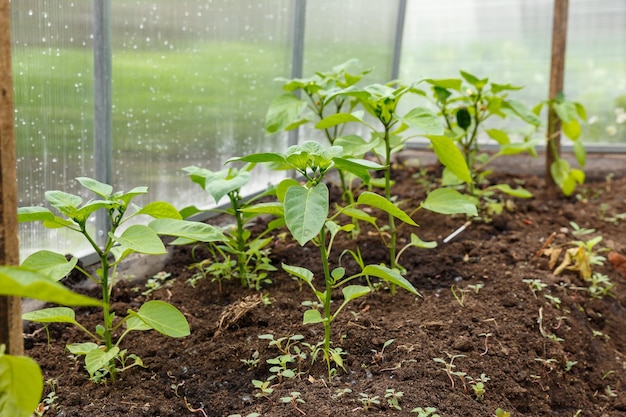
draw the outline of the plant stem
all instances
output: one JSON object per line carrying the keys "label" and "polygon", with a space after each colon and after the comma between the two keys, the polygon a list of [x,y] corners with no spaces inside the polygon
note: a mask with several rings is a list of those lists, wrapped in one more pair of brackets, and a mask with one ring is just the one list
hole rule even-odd
{"label": "plant stem", "polygon": [[329,379],[330,380],[331,376],[330,353],[331,323],[332,319],[331,308],[331,302],[333,283],[328,263],[328,256],[326,244],[326,233],[323,227],[319,234],[319,244],[326,287],[324,299],[324,316],[325,320],[323,321],[324,327],[324,348],[323,348],[325,359],[327,363]]}
{"label": "plant stem", "polygon": [[236,235],[237,247],[237,261],[241,284],[243,286],[249,285],[246,268],[245,243],[244,234],[243,214],[240,209],[240,197],[238,191],[235,191],[228,194],[234,213],[237,229]]}
{"label": "plant stem", "polygon": [[[385,157],[386,161],[386,166],[384,171],[385,179],[385,196],[388,201],[391,201],[391,150],[389,134],[390,128],[390,124],[386,124],[384,127]],[[390,266],[391,270],[396,268],[396,250],[397,230],[395,224],[395,219],[392,214],[388,214],[389,229],[390,237],[389,248]],[[390,292],[393,297],[396,293],[396,288],[395,284],[390,284]]]}

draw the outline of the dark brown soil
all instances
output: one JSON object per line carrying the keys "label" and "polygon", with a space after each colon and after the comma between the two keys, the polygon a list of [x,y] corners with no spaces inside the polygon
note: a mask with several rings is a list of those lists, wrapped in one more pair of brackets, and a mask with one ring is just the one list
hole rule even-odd
{"label": "dark brown soil", "polygon": [[[303,335],[303,342],[316,343],[324,336],[321,325],[302,325],[303,301],[314,299],[313,294],[281,270],[270,275],[273,283],[264,287],[272,305],[263,305],[259,294],[240,287],[238,280],[225,281],[221,295],[216,284],[204,279],[194,289],[185,282],[193,274],[187,267],[194,262],[189,246],[175,249],[165,269],[176,280],[150,297],[169,301],[185,313],[192,328],[191,336],[173,340],[148,331],[126,337],[122,347],[141,357],[147,367],[130,369],[113,385],[90,383],[82,361],[73,359],[64,348],[66,343],[82,341],[82,335],[66,325],[50,325],[50,344],[39,325],[29,324],[25,351],[42,365],[46,380],[56,380],[56,397],[45,416],[194,416],[185,402],[199,415],[222,416],[256,413],[267,416],[419,415],[410,411],[417,407],[435,407],[441,417],[491,417],[498,407],[516,416],[626,416],[626,308],[626,278],[608,263],[592,269],[607,276],[614,285],[611,296],[592,299],[577,271],[565,271],[556,277],[550,270],[547,257],[535,256],[554,231],[554,245],[573,240],[569,221],[597,231],[584,237],[603,235],[600,246],[626,254],[626,220],[607,221],[607,217],[626,212],[626,177],[595,181],[580,189],[578,198],[557,196],[545,192],[541,178],[497,176],[498,182],[521,183],[536,196],[530,200],[514,199],[514,205],[490,222],[475,222],[448,244],[441,240],[467,221],[463,216],[448,217],[419,210],[413,218],[422,226],[417,230],[402,229],[401,241],[406,242],[410,232],[417,232],[423,240],[438,240],[438,247],[431,250],[409,249],[401,258],[409,279],[423,296],[417,298],[401,290],[394,297],[384,288],[349,305],[333,323],[333,345],[346,351],[345,366],[330,383],[321,357],[312,366],[309,358],[301,363],[301,374],[292,379],[272,380],[274,392],[267,398],[256,397],[251,380],[265,380],[271,375],[266,360],[278,356],[279,351],[257,336],[270,333],[277,337]],[[271,257],[277,268],[282,263],[307,267],[315,272],[317,283],[322,283],[322,271],[315,246],[303,247],[287,238],[273,243]],[[364,229],[357,240],[337,239],[331,260],[335,266],[343,248],[359,248],[368,263],[387,262],[386,252],[378,237]],[[411,168],[397,169],[397,182],[393,190],[408,212],[423,199],[424,191]],[[114,291],[114,308],[120,315],[147,299],[131,283],[121,282]],[[476,399],[470,379],[454,376],[451,381],[436,357],[449,363],[454,355],[454,370],[475,379],[486,376],[484,399]],[[77,319],[94,327],[100,317],[97,311],[81,309]],[[403,393],[397,410],[389,406],[384,394],[390,389]],[[360,400],[365,395],[378,398],[381,403],[365,411]],[[295,391],[301,393],[297,408],[280,400]],[[540,280],[547,286],[534,294],[525,280]],[[258,366],[249,368],[242,360],[252,359],[258,351]],[[462,303],[453,296],[452,287],[465,297]],[[356,272],[354,264],[344,259],[348,272]],[[551,303],[549,296],[559,298],[560,304]],[[342,295],[337,292],[334,305],[338,305]],[[380,354],[386,341],[394,341]]]}

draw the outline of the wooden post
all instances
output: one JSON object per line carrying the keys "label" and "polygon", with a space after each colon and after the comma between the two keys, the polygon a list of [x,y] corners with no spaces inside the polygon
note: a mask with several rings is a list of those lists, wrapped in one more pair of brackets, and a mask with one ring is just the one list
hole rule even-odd
{"label": "wooden post", "polygon": [[[563,91],[566,49],[567,28],[568,16],[568,0],[554,0],[553,28],[552,35],[551,67],[550,72],[549,100],[553,100]],[[560,154],[561,146],[560,122],[554,111],[550,108],[548,112],[548,121],[546,151],[546,166],[545,177],[546,185],[553,188],[555,184],[550,172],[550,167]]]}
{"label": "wooden post", "polygon": [[[19,251],[17,217],[17,198],[16,165],[14,134],[14,118],[11,55],[10,16],[9,0],[0,0],[0,265],[19,265]],[[7,353],[14,355],[23,355],[23,342],[20,298],[0,296],[0,344],[7,344]]]}

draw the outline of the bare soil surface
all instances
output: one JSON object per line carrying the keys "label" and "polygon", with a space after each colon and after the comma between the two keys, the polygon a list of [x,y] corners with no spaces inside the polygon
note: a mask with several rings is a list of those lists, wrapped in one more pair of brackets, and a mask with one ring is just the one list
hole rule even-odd
{"label": "bare soil surface", "polygon": [[[393,297],[385,287],[350,304],[333,323],[333,343],[345,351],[344,366],[330,382],[321,356],[313,365],[309,357],[289,365],[300,372],[293,378],[273,379],[269,396],[259,398],[251,380],[265,380],[271,375],[267,361],[281,353],[258,335],[273,334],[276,338],[303,335],[296,345],[309,356],[305,343],[317,344],[323,337],[322,325],[302,325],[303,303],[315,297],[280,269],[280,263],[308,267],[321,287],[323,277],[317,249],[311,245],[301,247],[287,237],[277,237],[271,248],[271,260],[279,269],[260,293],[241,287],[237,278],[223,283],[221,294],[216,283],[202,279],[194,289],[186,281],[194,273],[187,267],[208,255],[206,251],[185,247],[175,248],[164,268],[173,280],[148,298],[167,300],[185,313],[192,329],[189,338],[169,339],[151,331],[127,336],[122,347],[142,358],[146,367],[127,370],[114,385],[90,383],[82,359],[71,358],[65,344],[84,340],[83,335],[67,325],[49,325],[50,342],[39,324],[28,324],[25,341],[26,353],[38,360],[49,383],[45,395],[54,387],[55,397],[44,416],[228,416],[232,414],[274,416],[420,415],[409,411],[433,406],[441,417],[491,417],[499,407],[517,416],[617,417],[626,415],[626,276],[626,267],[615,254],[604,265],[592,266],[594,272],[606,275],[613,285],[610,295],[594,298],[576,270],[553,274],[547,256],[536,256],[554,232],[551,247],[602,235],[603,239],[597,246],[626,255],[626,219],[611,218],[626,211],[626,177],[597,178],[569,198],[545,192],[541,177],[496,175],[493,180],[523,186],[535,194],[531,199],[513,199],[507,210],[488,221],[475,221],[447,244],[441,241],[468,220],[462,216],[443,216],[420,210],[413,216],[420,229],[401,228],[400,245],[415,231],[423,240],[437,240],[436,249],[410,249],[400,258],[408,280],[420,291],[420,298],[401,290]],[[416,176],[417,168],[398,168],[393,192],[408,213],[424,199],[424,179],[436,179],[437,167],[428,167],[428,178]],[[356,240],[343,236],[336,241],[330,261],[336,267],[342,250],[359,247],[367,263],[387,262],[387,253],[378,236],[365,226]],[[145,301],[142,283],[121,281],[114,290],[114,309],[120,316]],[[77,319],[92,329],[101,317],[97,310],[79,309]],[[597,231],[579,238],[573,236],[570,222]],[[404,393],[398,400],[399,410],[388,404],[387,390]],[[484,374],[484,396],[477,399],[473,386]],[[358,269],[345,255],[342,262],[351,274]],[[293,392],[299,392],[302,402],[282,402]],[[366,410],[361,399],[379,399]],[[342,298],[339,291],[333,296],[335,309]],[[453,366],[451,376],[438,358]],[[263,304],[261,294],[266,294],[272,304]],[[256,366],[243,362],[257,358]]]}

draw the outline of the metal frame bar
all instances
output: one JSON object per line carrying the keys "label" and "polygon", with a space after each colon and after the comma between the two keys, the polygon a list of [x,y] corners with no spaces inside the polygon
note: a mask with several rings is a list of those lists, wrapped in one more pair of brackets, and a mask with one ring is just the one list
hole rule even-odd
{"label": "metal frame bar", "polygon": [[402,51],[403,39],[406,16],[407,0],[399,0],[398,11],[396,23],[396,32],[394,41],[394,45],[392,61],[391,75],[391,79],[394,80],[398,79],[400,70],[401,56]]}
{"label": "metal frame bar", "polygon": [[[291,78],[301,78],[303,75],[304,45],[306,18],[306,14],[307,0],[296,0],[294,8],[294,17],[292,31],[293,38],[292,53]],[[299,127],[288,132],[288,146],[296,145],[299,141]],[[297,93],[299,97],[299,90]]]}
{"label": "metal frame bar", "polygon": [[[112,169],[112,64],[111,37],[111,0],[95,0],[93,21],[94,25],[94,157],[95,180],[112,185],[113,180]],[[110,221],[106,213],[99,211],[96,215],[95,223],[97,232],[96,237],[99,244],[104,242],[111,228]]]}

